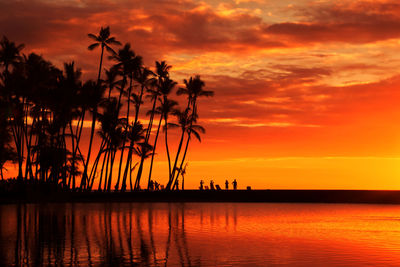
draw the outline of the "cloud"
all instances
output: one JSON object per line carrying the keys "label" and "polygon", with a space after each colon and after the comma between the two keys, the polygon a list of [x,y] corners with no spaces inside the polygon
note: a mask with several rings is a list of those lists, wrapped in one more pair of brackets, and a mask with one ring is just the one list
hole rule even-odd
{"label": "cloud", "polygon": [[357,1],[353,3],[343,3],[329,2],[325,4],[312,5],[300,8],[297,12],[301,15],[302,19],[295,21],[291,21],[280,23],[274,23],[264,28],[265,33],[283,37],[287,44],[294,43],[298,43],[302,44],[313,43],[339,42],[346,43],[366,43],[400,37],[400,15],[399,17],[400,6],[397,2],[391,1],[385,3],[379,2],[373,2]]}

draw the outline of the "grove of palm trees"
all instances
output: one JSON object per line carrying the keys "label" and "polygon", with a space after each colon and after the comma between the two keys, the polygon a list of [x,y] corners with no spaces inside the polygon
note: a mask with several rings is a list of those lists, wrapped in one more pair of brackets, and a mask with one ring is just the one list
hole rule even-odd
{"label": "grove of palm trees", "polygon": [[[168,162],[168,170],[161,179],[166,191],[184,188],[183,177],[187,163],[190,144],[193,138],[201,140],[200,135],[206,132],[198,123],[198,98],[213,96],[213,92],[205,90],[205,83],[197,76],[185,79],[181,86],[169,76],[170,67],[165,61],[155,62],[155,66],[151,68],[144,65],[142,58],[133,51],[129,43],[123,45],[111,35],[109,27],[102,27],[98,34],[88,34],[88,49],[98,54],[99,59],[97,79],[82,81],[81,72],[74,62],[64,63],[63,69],[58,68],[41,56],[34,53],[23,54],[24,45],[15,43],[3,37],[0,43],[0,157],[1,184],[28,184],[51,185],[65,191],[118,191],[152,189],[153,170],[157,165],[157,150],[163,144]],[[17,170],[15,180],[5,176],[5,168],[13,163]],[[178,143],[171,144],[170,132],[179,133]],[[106,61],[112,64],[108,70],[103,67]],[[180,104],[173,99],[181,99]]]}

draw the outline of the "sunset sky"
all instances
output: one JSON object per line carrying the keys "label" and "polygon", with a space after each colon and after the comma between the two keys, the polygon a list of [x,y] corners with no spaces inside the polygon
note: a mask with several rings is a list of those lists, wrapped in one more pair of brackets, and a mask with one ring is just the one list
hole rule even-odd
{"label": "sunset sky", "polygon": [[[2,0],[0,4],[0,35],[4,34],[13,42],[26,44],[25,53],[34,52],[40,54],[61,68],[63,63],[73,61],[83,70],[84,79],[95,78],[98,65],[99,51],[88,51],[87,46],[91,43],[86,33],[98,33],[100,27],[109,25],[113,36],[123,43],[130,42],[135,52],[143,57],[146,66],[153,67],[155,60],[165,60],[172,66],[171,77],[181,83],[184,79],[199,73],[206,84],[206,89],[216,92],[213,98],[200,100],[200,122],[207,130],[201,143],[192,142],[188,156],[189,163],[186,179],[186,188],[197,188],[200,178],[208,183],[211,178],[218,184],[237,178],[240,189],[250,184],[253,188],[334,189],[400,189],[400,3],[396,0],[387,1],[267,0],[207,1],[183,0],[95,0],[91,1],[67,0]],[[166,172],[165,154],[160,149],[155,174],[161,181]],[[175,154],[177,143],[172,138],[171,145]]]}

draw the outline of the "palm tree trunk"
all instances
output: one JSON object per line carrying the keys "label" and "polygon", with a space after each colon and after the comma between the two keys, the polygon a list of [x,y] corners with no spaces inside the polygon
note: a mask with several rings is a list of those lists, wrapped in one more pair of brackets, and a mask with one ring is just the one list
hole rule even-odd
{"label": "palm tree trunk", "polygon": [[[117,181],[115,186],[115,190],[117,190],[119,189],[119,185],[121,174],[123,158],[126,140],[126,136],[124,136],[123,139],[121,152],[120,156],[120,160],[118,170],[118,176]],[[130,80],[130,82],[128,92],[128,99],[127,114],[126,129],[128,129],[129,121],[129,117],[130,103],[129,99],[131,95],[132,82],[133,80],[131,75]],[[119,106],[122,94],[122,90],[121,88],[118,105]]]}
{"label": "palm tree trunk", "polygon": [[[86,187],[87,179],[88,179],[87,170],[89,164],[92,146],[95,128],[97,113],[97,103],[95,103],[93,108],[93,112],[91,130],[87,158],[83,174],[81,184],[81,189],[82,189]],[[102,45],[100,60],[97,84],[98,86],[100,83],[101,71],[103,59],[104,49],[104,45]]]}
{"label": "palm tree trunk", "polygon": [[109,153],[112,153],[111,157],[110,168],[110,172],[108,182],[107,190],[109,193],[111,189],[112,177],[114,161],[116,152],[116,149],[111,149],[113,150]]}
{"label": "palm tree trunk", "polygon": [[[145,158],[145,151],[142,151],[141,159],[139,168],[138,170],[136,179],[135,184],[135,188],[136,190],[136,186],[140,184],[141,177]],[[139,103],[136,105],[136,109],[135,122],[137,121],[140,107],[143,95],[144,90],[144,86],[142,84],[141,89],[141,91],[139,99]],[[148,142],[147,138],[147,134],[146,132],[145,142],[146,146]],[[132,148],[133,150],[133,147]]]}
{"label": "palm tree trunk", "polygon": [[108,154],[108,150],[106,150],[103,157],[103,161],[100,173],[100,178],[98,186],[98,191],[101,191],[101,186],[103,175],[104,168],[106,160]]}
{"label": "palm tree trunk", "polygon": [[105,141],[103,140],[102,144],[101,144],[99,152],[94,162],[90,175],[88,179],[88,185],[87,189],[90,191],[91,190],[95,179],[95,175],[98,167],[98,164],[100,160],[102,154],[105,146]]}
{"label": "palm tree trunk", "polygon": [[165,129],[165,139],[166,151],[168,160],[169,174],[169,179],[171,175],[171,162],[169,150],[168,143],[167,130],[168,132],[167,124],[168,126],[167,120],[167,116],[164,115],[164,119],[165,125],[164,123]]}
{"label": "palm tree trunk", "polygon": [[72,156],[72,169],[73,173],[74,174],[70,175],[68,183],[68,188],[70,188],[71,186],[71,180],[72,178],[72,190],[76,189],[75,188],[75,178],[76,180],[75,170],[76,156],[74,135],[72,127],[72,122],[70,122],[69,125],[69,127],[71,135]]}
{"label": "palm tree trunk", "polygon": [[[128,174],[128,170],[130,171],[129,163],[132,157],[132,150],[129,150],[128,152],[127,159],[123,176],[122,181],[121,188],[121,192],[124,192],[126,189],[126,182]],[[134,143],[132,139],[129,145],[133,147]]]}
{"label": "palm tree trunk", "polygon": [[[184,152],[177,176],[176,176],[174,185],[175,185],[182,170],[182,169],[185,159],[188,149],[189,143],[191,139],[191,131],[188,131],[188,136],[187,141]],[[193,108],[192,112],[191,117],[193,117],[196,111],[196,101],[194,100],[193,104]],[[191,120],[190,123],[189,129],[191,129],[193,124],[193,120]],[[182,185],[183,187],[183,184]]]}
{"label": "palm tree trunk", "polygon": [[159,134],[161,123],[162,125],[162,118],[164,117],[160,116],[160,120],[158,126],[156,135],[153,148],[153,152],[152,154],[150,168],[148,180],[148,189],[150,184],[152,174],[153,162],[156,149],[157,142]]}
{"label": "palm tree trunk", "polygon": [[107,184],[108,172],[110,158],[111,150],[108,149],[107,152],[108,150],[107,158],[105,166],[106,166],[106,169],[104,177],[104,190],[105,192],[107,188]]}
{"label": "palm tree trunk", "polygon": [[[188,137],[184,152],[181,163],[176,176],[174,185],[175,185],[179,177],[179,176],[182,172],[182,170],[185,159],[188,149],[189,144],[191,137],[190,131],[188,134]],[[184,187],[184,182],[182,179],[182,190]]]}
{"label": "palm tree trunk", "polygon": [[184,134],[185,132],[186,131],[182,130],[182,133],[178,148],[176,155],[174,164],[172,172],[170,175],[168,184],[167,185],[166,189],[169,190],[171,189],[172,181],[173,183],[176,167],[178,160],[180,152],[181,151],[184,138]]}

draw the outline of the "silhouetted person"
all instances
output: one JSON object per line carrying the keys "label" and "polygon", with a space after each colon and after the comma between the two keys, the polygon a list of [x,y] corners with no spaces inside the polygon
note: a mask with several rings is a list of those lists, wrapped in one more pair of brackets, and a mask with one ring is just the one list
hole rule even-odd
{"label": "silhouetted person", "polygon": [[203,188],[204,182],[203,180],[202,180],[200,180],[200,185],[199,189],[201,190],[205,189]]}
{"label": "silhouetted person", "polygon": [[211,190],[215,190],[214,186],[214,182],[212,179],[210,182],[210,188]]}
{"label": "silhouetted person", "polygon": [[225,185],[225,189],[228,190],[229,188],[229,184],[228,180],[226,180]]}
{"label": "silhouetted person", "polygon": [[232,189],[237,190],[237,182],[235,178],[233,182],[232,181],[233,187],[234,188]]}
{"label": "silhouetted person", "polygon": [[149,188],[152,192],[154,189],[154,181],[152,180],[150,180],[149,187]]}
{"label": "silhouetted person", "polygon": [[155,188],[156,189],[154,190],[159,191],[160,187],[159,189],[160,185],[157,181],[154,182]]}

